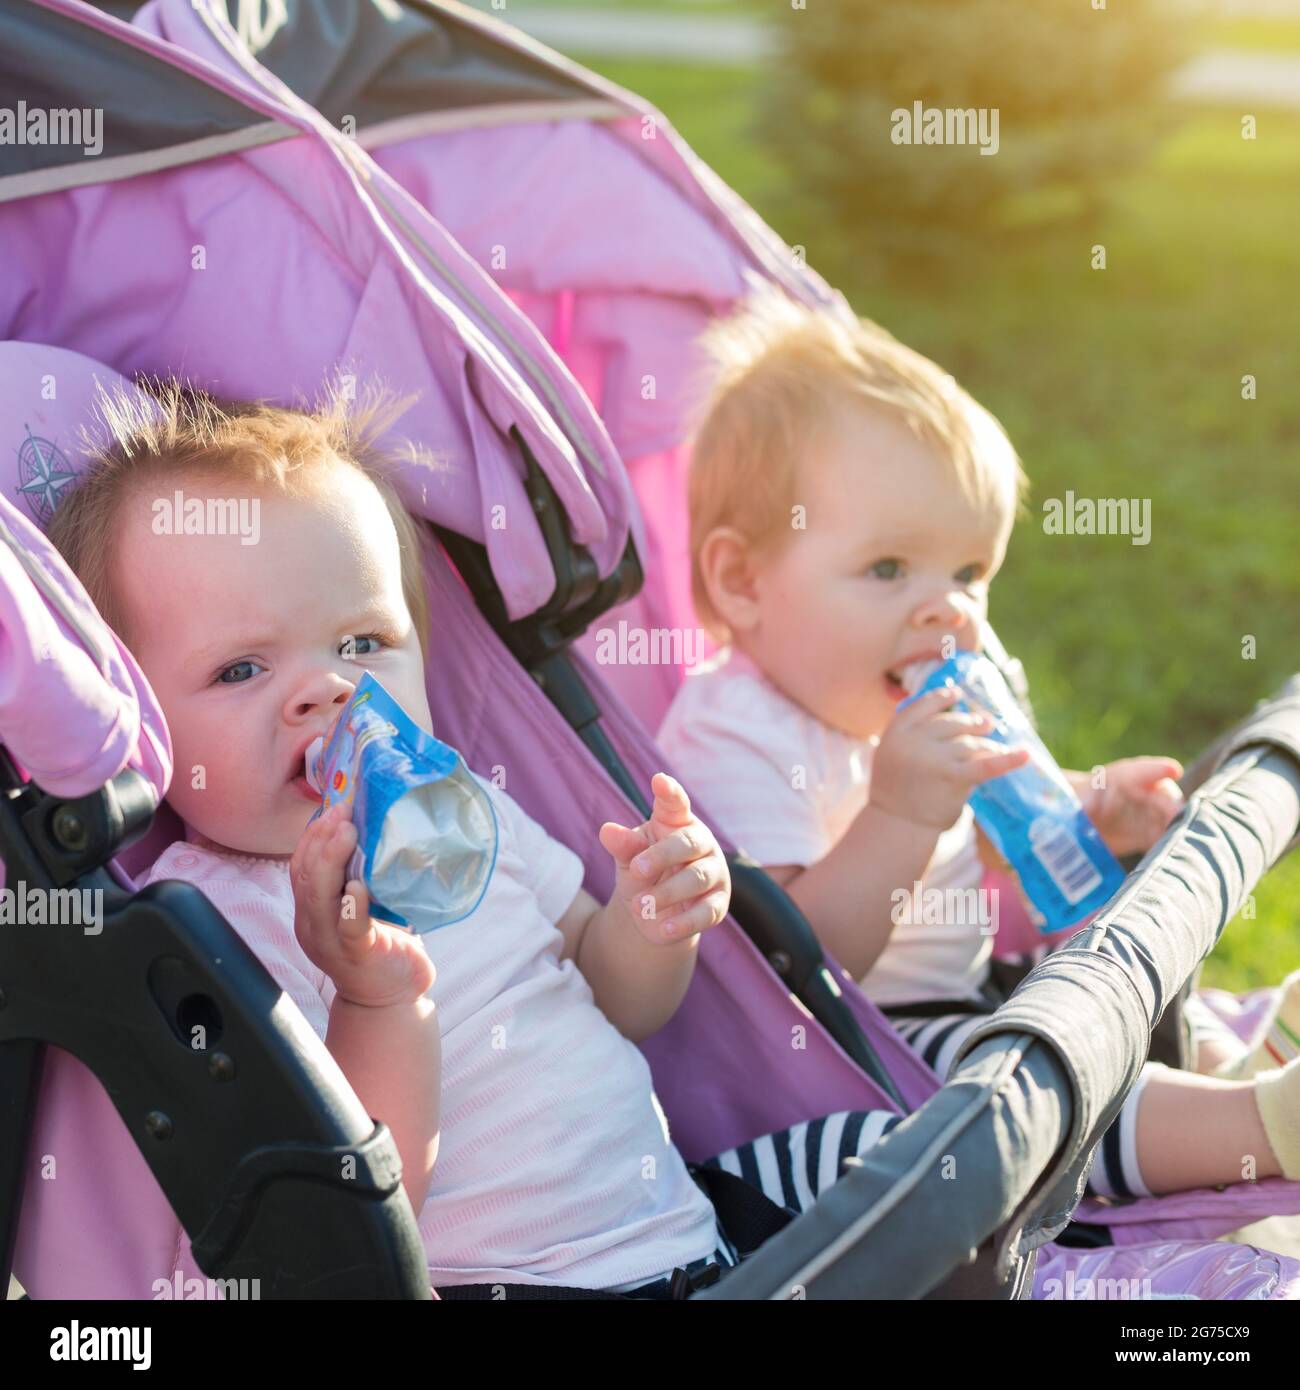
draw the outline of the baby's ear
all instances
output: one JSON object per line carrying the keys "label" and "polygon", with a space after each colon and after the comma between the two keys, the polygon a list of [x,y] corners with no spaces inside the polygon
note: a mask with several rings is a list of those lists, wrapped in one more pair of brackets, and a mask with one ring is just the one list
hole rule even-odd
{"label": "baby's ear", "polygon": [[700,575],[714,610],[731,633],[749,631],[758,619],[757,602],[758,598],[755,557],[748,538],[734,528],[722,526],[714,528],[705,538],[699,549],[699,563]]}

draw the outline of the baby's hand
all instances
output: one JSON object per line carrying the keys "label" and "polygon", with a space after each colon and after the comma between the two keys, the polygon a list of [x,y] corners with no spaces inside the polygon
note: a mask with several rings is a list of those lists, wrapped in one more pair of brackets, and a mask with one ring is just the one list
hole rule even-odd
{"label": "baby's hand", "polygon": [[1086,812],[1112,853],[1122,855],[1149,849],[1161,835],[1183,806],[1184,798],[1174,779],[1182,775],[1182,766],[1175,759],[1162,757],[1137,757],[1114,762],[1104,767],[1104,786],[1096,788],[1087,774],[1075,773],[1072,779]]}
{"label": "baby's hand", "polygon": [[1030,758],[1027,748],[1013,749],[978,736],[994,727],[990,716],[955,711],[951,707],[960,692],[950,686],[931,691],[897,713],[879,740],[871,773],[870,803],[879,811],[916,823],[943,830],[954,824],[974,787],[1023,765]]}
{"label": "baby's hand", "polygon": [[656,944],[676,943],[716,925],[726,917],[730,896],[730,875],[724,856],[711,831],[692,813],[686,791],[670,776],[659,772],[651,782],[655,797],[650,820],[634,830],[609,821],[600,828],[600,841],[617,863],[615,897],[621,900],[644,936]]}
{"label": "baby's hand", "polygon": [[336,804],[307,826],[291,860],[291,878],[295,900],[295,934],[307,957],[334,982],[338,995],[358,1004],[377,1007],[411,1002],[426,993],[436,978],[432,962],[414,935],[400,928],[370,919],[367,888],[359,879],[344,883],[344,870],[358,839],[347,807]]}

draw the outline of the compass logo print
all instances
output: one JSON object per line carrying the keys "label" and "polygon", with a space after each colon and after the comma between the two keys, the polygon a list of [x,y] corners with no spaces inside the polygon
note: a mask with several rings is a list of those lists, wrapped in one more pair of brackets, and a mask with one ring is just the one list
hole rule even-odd
{"label": "compass logo print", "polygon": [[77,476],[67,457],[53,441],[35,435],[25,425],[26,436],[18,451],[19,479],[18,494],[22,496],[35,520],[44,528],[51,519],[61,493]]}

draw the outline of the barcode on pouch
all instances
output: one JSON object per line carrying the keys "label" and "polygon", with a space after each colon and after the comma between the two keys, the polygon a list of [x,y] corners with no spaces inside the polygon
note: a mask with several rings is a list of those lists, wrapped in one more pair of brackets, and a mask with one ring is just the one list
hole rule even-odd
{"label": "barcode on pouch", "polygon": [[1085,898],[1102,883],[1102,876],[1068,829],[1042,817],[1032,824],[1029,831],[1030,842],[1034,853],[1066,901],[1072,906]]}

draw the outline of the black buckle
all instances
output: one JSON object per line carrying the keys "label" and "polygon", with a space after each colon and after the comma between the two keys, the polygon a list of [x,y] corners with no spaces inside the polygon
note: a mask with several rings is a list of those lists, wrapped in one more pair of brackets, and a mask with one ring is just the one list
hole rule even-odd
{"label": "black buckle", "polygon": [[692,1294],[717,1282],[721,1278],[722,1268],[716,1261],[710,1260],[692,1274],[687,1268],[678,1267],[673,1270],[669,1283],[669,1298],[675,1301],[685,1300]]}

